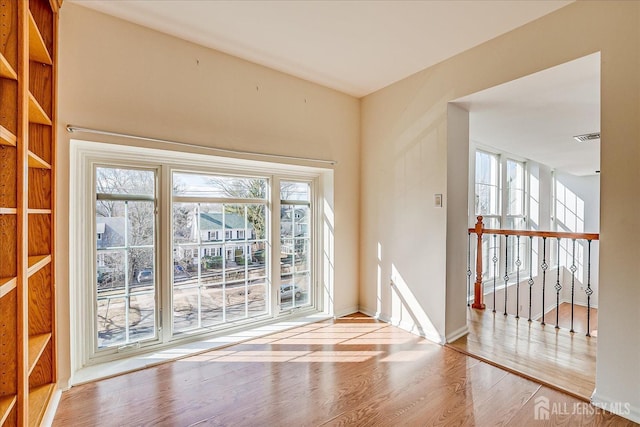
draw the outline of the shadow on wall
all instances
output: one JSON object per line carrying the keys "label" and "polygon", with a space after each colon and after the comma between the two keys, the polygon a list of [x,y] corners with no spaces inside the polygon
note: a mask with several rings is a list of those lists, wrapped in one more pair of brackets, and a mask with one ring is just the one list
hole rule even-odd
{"label": "shadow on wall", "polygon": [[392,265],[391,287],[392,291],[391,298],[391,316],[390,323],[413,333],[423,336],[428,339],[440,343],[445,342],[438,332],[406,282],[397,270],[395,265]]}

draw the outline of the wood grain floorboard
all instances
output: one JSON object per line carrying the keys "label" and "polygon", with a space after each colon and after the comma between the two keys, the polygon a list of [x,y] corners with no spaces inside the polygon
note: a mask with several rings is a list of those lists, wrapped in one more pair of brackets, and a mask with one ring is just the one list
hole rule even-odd
{"label": "wood grain floorboard", "polygon": [[[539,384],[370,318],[359,314],[340,319],[306,326],[120,376],[78,386],[63,393],[53,426],[224,426],[414,426],[527,425],[535,417],[531,399],[542,389]],[[550,399],[575,404],[581,401],[546,388]],[[610,415],[592,419],[603,423],[624,422],[620,417]],[[564,416],[557,419],[566,425],[573,418]],[[576,416],[576,422],[584,422],[586,418]]]}
{"label": "wood grain floorboard", "polygon": [[469,331],[468,335],[447,345],[464,353],[478,357],[485,362],[497,365],[573,395],[588,402],[595,387],[595,372],[597,339],[577,333],[571,333],[565,329],[557,329],[552,325],[542,325],[537,322],[529,322],[525,319],[481,310],[468,309]]}

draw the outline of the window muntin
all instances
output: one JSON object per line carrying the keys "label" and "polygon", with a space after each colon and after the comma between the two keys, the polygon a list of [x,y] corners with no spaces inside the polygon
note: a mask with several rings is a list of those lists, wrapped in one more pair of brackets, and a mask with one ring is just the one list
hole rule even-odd
{"label": "window muntin", "polygon": [[96,271],[95,278],[95,314],[94,318],[95,344],[94,351],[157,339],[157,317],[155,268],[156,252],[155,243],[156,239],[155,190],[156,174],[154,170],[108,167],[95,167],[96,202],[95,207],[95,227],[97,231],[95,246]]}

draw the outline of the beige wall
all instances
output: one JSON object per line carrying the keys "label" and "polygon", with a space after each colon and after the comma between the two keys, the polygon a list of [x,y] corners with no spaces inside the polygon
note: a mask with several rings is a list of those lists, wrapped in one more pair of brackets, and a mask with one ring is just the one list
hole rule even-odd
{"label": "beige wall", "polygon": [[[69,377],[69,281],[68,254],[69,218],[69,135],[63,128],[68,124],[226,148],[286,155],[338,160],[334,170],[335,190],[335,314],[349,313],[357,308],[358,289],[359,147],[360,100],[287,75],[71,4],[65,4],[60,13],[57,203],[57,256],[59,377],[62,385]],[[97,139],[87,134],[86,139]],[[73,138],[84,137],[74,133]]]}
{"label": "beige wall", "polygon": [[[640,2],[594,2],[575,2],[558,11],[414,75],[363,99],[362,106],[361,280],[360,287],[360,307],[368,313],[380,312],[382,317],[443,340],[464,329],[464,289],[465,285],[467,213],[460,201],[466,199],[468,154],[448,119],[448,101],[599,51],[602,59],[601,106],[602,110],[600,290],[596,401],[629,402],[634,412],[630,415],[640,422],[640,332],[640,285],[640,246],[636,224],[640,201],[636,196],[640,174]],[[433,208],[433,196],[444,192],[444,208]],[[465,124],[460,111],[450,112]],[[388,285],[401,277],[401,287]]]}

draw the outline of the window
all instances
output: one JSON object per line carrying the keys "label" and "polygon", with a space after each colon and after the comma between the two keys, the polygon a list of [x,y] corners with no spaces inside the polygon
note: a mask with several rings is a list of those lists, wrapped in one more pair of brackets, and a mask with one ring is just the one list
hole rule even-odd
{"label": "window", "polygon": [[[482,215],[485,228],[500,229],[527,229],[528,225],[527,183],[526,164],[497,154],[477,150],[475,161],[475,196],[474,200],[475,210],[475,216]],[[520,271],[527,270],[528,263],[527,251],[530,239],[520,237],[518,246],[518,239],[511,235],[505,249],[504,242],[504,237],[495,238],[486,234],[483,238],[483,280],[493,279],[494,273],[493,257],[498,258],[496,275],[501,278],[504,274],[504,262],[505,250],[508,250],[507,269],[510,276],[517,270],[518,252],[520,256]]]}
{"label": "window", "polygon": [[314,257],[319,254],[315,215],[322,216],[322,206],[317,210],[315,200],[323,195],[319,190],[320,177],[331,176],[331,172],[313,168],[224,159],[215,161],[215,157],[95,143],[74,141],[74,162],[72,200],[74,223],[79,225],[73,236],[71,267],[74,272],[72,283],[74,341],[78,346],[74,369],[172,345],[199,335],[217,333],[291,315],[291,310],[314,311],[323,310],[322,302],[327,300],[317,287],[326,277],[316,268],[323,265]]}
{"label": "window", "polygon": [[155,202],[156,170],[107,167],[95,167],[95,218],[96,228],[103,232],[98,233],[95,246],[96,272],[94,285],[96,310],[94,320],[96,350],[127,345],[136,342],[156,339],[157,308],[156,303],[156,289],[154,277],[156,255],[155,250]]}
{"label": "window", "polygon": [[[269,312],[269,294],[268,261],[270,257],[270,247],[267,243],[269,228],[267,202],[268,179],[261,177],[221,176],[180,172],[173,172],[173,188],[174,270],[172,291],[173,299],[173,333],[178,334],[193,330],[212,327],[240,320],[263,316]],[[222,244],[210,242],[213,229],[225,230],[225,240]],[[233,238],[232,230],[243,230],[242,241]],[[254,238],[244,239],[245,231]],[[252,256],[254,252],[262,253],[260,258]],[[192,253],[205,255],[193,257]]]}
{"label": "window", "polygon": [[282,181],[280,185],[280,234],[281,246],[280,265],[281,285],[279,297],[281,310],[285,310],[310,304],[311,284],[311,236],[310,231],[311,219],[311,188],[309,183],[304,182]]}

